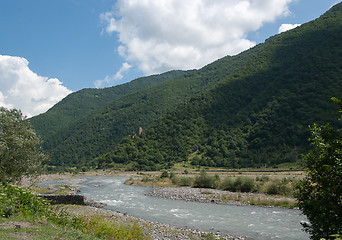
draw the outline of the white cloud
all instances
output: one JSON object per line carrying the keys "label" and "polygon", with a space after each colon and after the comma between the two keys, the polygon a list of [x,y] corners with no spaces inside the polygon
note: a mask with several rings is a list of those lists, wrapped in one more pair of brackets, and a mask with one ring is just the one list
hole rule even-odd
{"label": "white cloud", "polygon": [[115,74],[112,76],[106,76],[105,79],[101,80],[96,80],[94,83],[95,87],[98,88],[105,86],[112,85],[116,83],[116,84],[123,78],[123,74],[128,71],[131,67],[131,65],[126,62],[124,62],[121,67],[119,71]]}
{"label": "white cloud", "polygon": [[122,57],[131,64],[138,67],[146,74],[158,73],[173,69],[189,69],[198,68],[226,55],[234,55],[255,45],[253,41],[247,39],[248,32],[258,30],[265,22],[273,22],[278,17],[289,14],[288,5],[292,0],[193,0],[189,1],[179,0],[118,0],[112,11],[101,14],[100,18],[106,24],[103,31],[109,34],[117,33],[121,44],[117,50]]}
{"label": "white cloud", "polygon": [[63,86],[59,80],[55,78],[49,78],[40,76],[30,70],[28,66],[29,62],[25,58],[2,55],[0,55],[0,106],[8,108],[16,108],[21,110],[23,114],[29,117],[37,115],[46,111],[72,91]]}
{"label": "white cloud", "polygon": [[295,28],[301,25],[302,24],[283,24],[279,27],[278,32],[279,33],[281,33]]}

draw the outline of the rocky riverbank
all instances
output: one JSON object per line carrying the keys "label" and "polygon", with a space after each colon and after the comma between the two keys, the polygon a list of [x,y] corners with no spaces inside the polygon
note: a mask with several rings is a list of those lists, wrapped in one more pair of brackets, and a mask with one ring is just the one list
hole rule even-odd
{"label": "rocky riverbank", "polygon": [[206,232],[196,229],[192,229],[185,227],[179,227],[167,224],[163,224],[142,219],[131,216],[129,214],[93,207],[87,206],[67,205],[63,208],[70,214],[80,216],[91,217],[96,215],[100,215],[105,217],[120,224],[132,224],[132,222],[138,223],[143,229],[146,235],[150,237],[155,240],[186,240],[191,239],[195,240],[206,239],[220,239],[241,240],[245,240],[245,237],[232,236],[220,233],[221,232],[212,233]]}
{"label": "rocky riverbank", "polygon": [[[62,205],[62,208],[69,213],[73,215],[82,216],[89,218],[96,215],[100,215],[105,217],[110,220],[120,224],[131,224],[132,222],[136,222],[143,228],[146,235],[151,237],[151,239],[160,240],[166,239],[171,240],[180,240],[191,239],[195,240],[208,239],[220,239],[243,240],[247,238],[239,236],[233,236],[217,232],[212,233],[186,227],[181,227],[149,221],[131,216],[125,213],[118,212],[101,208],[105,205],[96,203],[89,198],[86,202],[86,206],[76,205]],[[85,180],[82,176],[60,175],[46,175],[40,177],[39,181],[56,180],[62,180],[63,185],[64,184],[73,186]],[[59,190],[56,186],[50,185],[46,187],[50,194]],[[77,194],[77,188],[70,188],[71,190],[68,194]],[[33,184],[25,184],[29,186]]]}
{"label": "rocky riverbank", "polygon": [[289,201],[295,202],[295,199],[286,197],[278,196],[267,195],[262,193],[242,193],[226,191],[214,189],[191,188],[189,187],[153,187],[150,192],[146,195],[160,198],[164,198],[176,200],[181,200],[193,202],[210,203],[220,204],[235,205],[254,205],[258,202],[265,202],[270,201],[274,202]]}

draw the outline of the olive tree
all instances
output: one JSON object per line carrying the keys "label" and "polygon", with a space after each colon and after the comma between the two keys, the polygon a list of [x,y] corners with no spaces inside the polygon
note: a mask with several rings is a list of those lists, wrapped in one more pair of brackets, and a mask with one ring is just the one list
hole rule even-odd
{"label": "olive tree", "polygon": [[32,176],[37,174],[41,168],[42,162],[47,160],[47,158],[40,150],[40,140],[33,129],[30,124],[22,114],[20,110],[13,109],[9,110],[3,107],[0,107],[0,181],[5,183],[18,181],[24,176]]}
{"label": "olive tree", "polygon": [[[310,234],[312,239],[333,239],[332,235],[342,233],[342,129],[333,128],[329,123],[321,127],[315,124],[311,128],[311,142],[315,149],[304,156],[305,164],[307,171],[307,176],[301,182],[298,187],[297,199],[299,207],[309,220],[309,223],[303,223],[304,230]],[[333,97],[333,101],[338,104],[342,114],[342,101]]]}

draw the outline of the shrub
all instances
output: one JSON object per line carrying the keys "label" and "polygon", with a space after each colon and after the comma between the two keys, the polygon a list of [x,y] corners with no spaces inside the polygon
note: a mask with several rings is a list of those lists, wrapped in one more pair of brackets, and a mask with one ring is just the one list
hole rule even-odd
{"label": "shrub", "polygon": [[221,185],[221,189],[226,190],[237,192],[237,191],[244,192],[249,192],[254,191],[256,186],[255,181],[253,178],[247,177],[240,177],[242,176],[237,177],[234,181],[231,177],[227,176],[223,181]]}
{"label": "shrub", "polygon": [[126,225],[113,222],[107,220],[102,216],[96,216],[89,219],[78,217],[72,217],[61,207],[52,208],[50,204],[45,200],[36,196],[30,192],[18,186],[6,185],[0,184],[0,214],[4,217],[9,217],[14,214],[21,214],[27,217],[32,217],[35,219],[44,218],[51,222],[62,226],[71,227],[82,231],[88,234],[94,235],[101,238],[108,239],[129,239],[133,240],[138,239],[145,239],[142,228],[135,222]]}
{"label": "shrub", "polygon": [[178,182],[178,185],[181,186],[192,186],[193,182],[193,178],[189,177],[181,177]]}
{"label": "shrub", "polygon": [[251,192],[253,189],[255,185],[255,180],[249,177],[237,177],[233,185],[235,191],[247,192]]}
{"label": "shrub", "polygon": [[254,190],[255,184],[255,180],[252,178],[248,177],[244,177],[242,182],[241,189],[240,187],[241,192],[252,192]]}
{"label": "shrub", "polygon": [[234,187],[234,183],[233,179],[229,176],[228,176],[222,181],[221,185],[221,189],[225,190],[234,191],[235,191]]}
{"label": "shrub", "polygon": [[274,182],[269,183],[266,187],[265,193],[266,192],[268,194],[280,194],[280,190],[279,185]]}
{"label": "shrub", "polygon": [[0,214],[8,217],[15,212],[20,212],[27,216],[43,216],[50,215],[50,210],[48,202],[45,200],[36,196],[30,192],[20,187],[7,184],[0,184],[0,190],[1,194],[0,199]]}
{"label": "shrub", "polygon": [[146,176],[144,177],[143,177],[141,181],[144,182],[149,182],[154,180],[154,179]]}
{"label": "shrub", "polygon": [[166,170],[164,171],[163,172],[160,177],[161,178],[168,178],[169,176],[168,170],[167,172]]}
{"label": "shrub", "polygon": [[276,179],[266,185],[265,192],[265,193],[270,194],[276,194],[288,196],[293,196],[294,193],[295,183],[284,178],[283,180]]}
{"label": "shrub", "polygon": [[205,171],[201,171],[200,175],[196,176],[195,180],[194,181],[194,187],[199,188],[217,188],[217,187],[219,184],[220,180],[218,176],[209,176]]}
{"label": "shrub", "polygon": [[256,181],[264,182],[268,182],[269,180],[269,176],[263,174],[261,177],[257,176],[256,179]]}

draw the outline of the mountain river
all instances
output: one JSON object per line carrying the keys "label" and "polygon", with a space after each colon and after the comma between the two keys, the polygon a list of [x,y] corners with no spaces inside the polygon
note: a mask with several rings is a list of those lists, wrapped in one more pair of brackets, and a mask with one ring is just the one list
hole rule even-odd
{"label": "mountain river", "polygon": [[270,208],[251,206],[241,206],[188,202],[180,200],[174,200],[157,198],[144,195],[151,188],[145,187],[133,186],[123,184],[126,178],[120,177],[92,177],[77,185],[80,189],[82,194],[88,199],[107,204],[104,208],[116,211],[127,213],[136,217],[157,222],[180,226],[185,226],[195,229],[200,229],[206,231],[226,233],[239,236],[245,236],[249,239],[262,240],[274,239],[299,240],[309,239],[309,236],[301,230],[300,221],[306,221],[306,217],[298,210],[285,209],[279,208]]}

